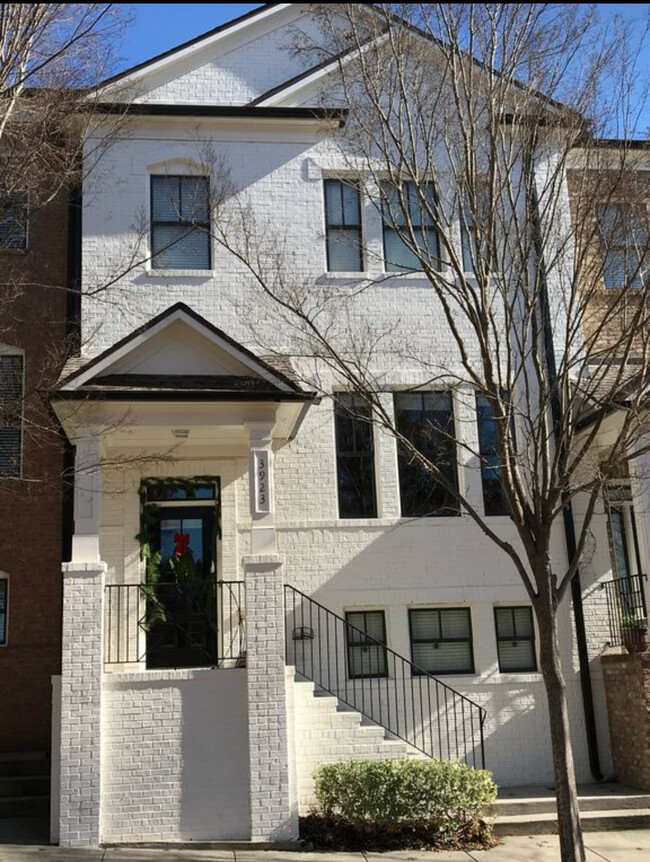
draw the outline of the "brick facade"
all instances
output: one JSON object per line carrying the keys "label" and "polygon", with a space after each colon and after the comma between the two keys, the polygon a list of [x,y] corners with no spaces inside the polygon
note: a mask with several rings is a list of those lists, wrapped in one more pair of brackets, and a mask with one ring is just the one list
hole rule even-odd
{"label": "brick facade", "polygon": [[50,750],[51,677],[60,669],[61,631],[62,483],[63,449],[55,418],[50,414],[44,394],[59,373],[66,337],[67,224],[68,216],[67,195],[61,194],[53,203],[30,215],[27,251],[0,253],[2,272],[0,276],[0,343],[5,348],[24,352],[25,392],[23,435],[23,476],[19,479],[0,479],[0,522],[3,526],[0,547],[0,571],[9,577],[8,643],[0,648],[0,686],[5,706],[0,727],[0,752]]}
{"label": "brick facade", "polygon": [[634,654],[612,653],[604,653],[601,659],[606,695],[614,771],[617,780],[650,791],[650,653]]}

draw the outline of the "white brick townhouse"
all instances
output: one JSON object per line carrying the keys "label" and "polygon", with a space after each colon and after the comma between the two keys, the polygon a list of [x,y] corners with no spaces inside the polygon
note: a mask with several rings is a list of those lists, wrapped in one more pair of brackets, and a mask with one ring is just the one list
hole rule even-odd
{"label": "white brick townhouse", "polygon": [[[53,836],[68,846],[143,840],[218,839],[282,840],[297,836],[297,815],[311,803],[313,766],[346,757],[440,756],[487,766],[504,785],[552,781],[552,764],[533,616],[517,572],[465,515],[452,512],[440,490],[420,481],[392,438],[344,412],[345,394],[332,382],[332,397],[317,397],[286,329],[261,309],[250,274],[203,229],[187,233],[187,224],[210,228],[208,198],[217,183],[216,166],[227,164],[232,187],[259,220],[280,227],[302,277],[324,289],[364,269],[353,245],[335,244],[340,231],[354,232],[381,262],[386,238],[380,214],[350,184],[341,182],[328,140],[345,118],[337,106],[318,108],[322,69],[289,48],[294,26],[316,33],[308,4],[264,4],[249,14],[130,70],[104,86],[103,103],[133,98],[127,127],[83,185],[81,354],[66,367],[54,404],[76,451],[73,559],[64,565],[63,672],[55,681]],[[573,609],[566,602],[561,625],[578,779],[592,781],[594,734],[604,774],[611,771],[602,684],[595,660],[607,637],[599,629],[590,637],[582,676]],[[396,282],[375,262],[378,284],[358,297],[358,317],[379,325],[398,320],[413,355],[450,360],[453,349],[442,318],[417,272]],[[450,385],[405,392],[425,382],[421,364],[383,359],[384,403],[406,433],[432,413],[475,446],[489,429],[489,414]],[[457,479],[503,537],[517,541],[487,475],[461,453]],[[581,576],[584,595],[612,576],[605,516],[600,515],[596,549]],[[645,569],[645,524],[637,519],[635,572]],[[629,509],[621,503],[622,535],[630,537]],[[566,540],[558,533],[554,552],[563,560]],[[585,672],[590,679],[593,708],[585,703]]]}

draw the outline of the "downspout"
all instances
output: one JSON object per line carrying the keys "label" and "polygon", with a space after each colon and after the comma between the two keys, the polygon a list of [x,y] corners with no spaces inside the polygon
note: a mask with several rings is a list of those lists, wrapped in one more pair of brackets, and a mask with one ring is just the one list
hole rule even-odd
{"label": "downspout", "polygon": [[[571,581],[571,592],[576,634],[582,697],[590,768],[593,778],[597,781],[603,780],[600,764],[594,704],[585,626],[580,575],[579,567]],[[553,338],[553,329],[548,296],[548,289],[538,208],[535,199],[533,225],[535,250],[539,271],[541,304],[545,354],[551,394],[551,407],[554,435],[558,445],[564,449],[564,442],[558,439],[562,416],[562,407],[557,384],[557,374]],[[564,491],[562,495],[564,532],[567,555],[570,565],[576,557],[577,546],[571,497]]]}

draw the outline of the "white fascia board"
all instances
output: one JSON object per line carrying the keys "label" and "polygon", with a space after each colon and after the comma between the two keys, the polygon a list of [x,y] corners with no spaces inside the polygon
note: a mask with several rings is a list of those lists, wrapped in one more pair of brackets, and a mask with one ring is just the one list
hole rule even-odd
{"label": "white fascia board", "polygon": [[137,70],[116,81],[101,85],[91,94],[95,97],[101,93],[133,83],[150,74],[155,73],[168,66],[202,51],[207,47],[217,44],[227,38],[245,29],[249,26],[269,18],[295,4],[277,4],[270,8],[260,10],[258,14],[253,14],[245,20],[226,28],[222,31],[172,53]]}
{"label": "white fascia board", "polygon": [[181,308],[106,356],[99,362],[84,370],[77,372],[73,379],[61,387],[61,391],[74,391],[115,364],[165,329],[175,321],[180,321],[194,329],[197,333],[211,341],[215,346],[248,368],[256,374],[286,392],[292,392],[291,388],[283,381],[276,377],[265,368],[211,331],[186,314]]}

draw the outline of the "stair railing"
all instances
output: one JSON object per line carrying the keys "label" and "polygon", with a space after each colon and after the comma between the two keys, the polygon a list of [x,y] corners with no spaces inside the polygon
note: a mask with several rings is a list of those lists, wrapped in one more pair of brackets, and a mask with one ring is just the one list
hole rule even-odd
{"label": "stair railing", "polygon": [[295,666],[297,675],[314,682],[317,687],[335,696],[343,703],[429,757],[463,762],[472,767],[485,768],[484,737],[485,709],[352,624],[292,586],[285,585],[287,664]]}

